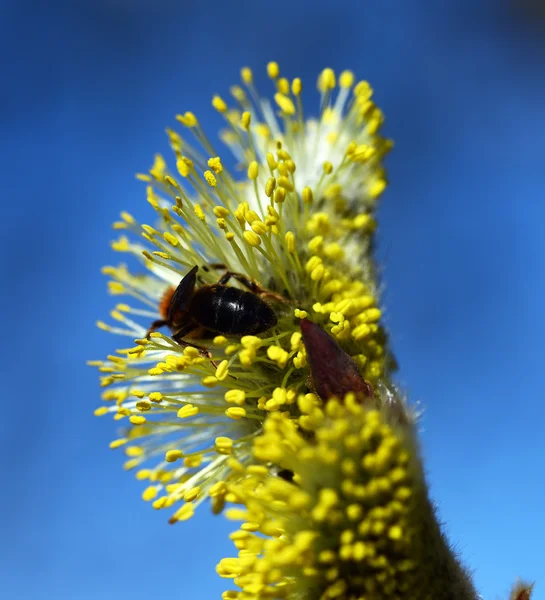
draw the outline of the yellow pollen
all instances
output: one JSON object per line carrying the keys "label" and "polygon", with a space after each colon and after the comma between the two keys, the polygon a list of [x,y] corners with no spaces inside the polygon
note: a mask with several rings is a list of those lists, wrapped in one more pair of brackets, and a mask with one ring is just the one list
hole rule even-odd
{"label": "yellow pollen", "polygon": [[295,78],[292,82],[292,87],[291,85],[292,92],[295,96],[299,96],[302,90],[302,83],[300,78]]}
{"label": "yellow pollen", "polygon": [[214,175],[211,171],[208,170],[204,172],[204,177],[207,183],[212,187],[216,187],[217,183],[216,179]]}
{"label": "yellow pollen", "polygon": [[223,171],[223,167],[221,162],[220,157],[213,157],[209,159],[207,163],[209,167],[215,174],[219,174]]}

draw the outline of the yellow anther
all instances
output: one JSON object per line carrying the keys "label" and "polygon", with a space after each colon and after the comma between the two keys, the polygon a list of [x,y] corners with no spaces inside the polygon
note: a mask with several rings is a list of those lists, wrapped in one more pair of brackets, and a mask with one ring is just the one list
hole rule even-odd
{"label": "yellow anther", "polygon": [[253,210],[247,210],[244,215],[246,220],[250,225],[255,221],[259,221],[260,219],[258,214]]}
{"label": "yellow anther", "polygon": [[163,394],[160,392],[151,392],[149,395],[150,402],[151,401],[156,403],[160,403],[163,399]]}
{"label": "yellow anther", "polygon": [[223,113],[227,112],[228,108],[227,104],[225,102],[219,95],[215,95],[212,100],[212,106],[219,112],[223,114]]}
{"label": "yellow anther", "polygon": [[134,425],[142,425],[146,422],[146,418],[143,416],[134,415],[129,417],[130,422]]}
{"label": "yellow anther", "polygon": [[274,97],[275,101],[283,112],[288,115],[293,115],[296,111],[295,106],[292,100],[287,96],[281,93],[276,93]]}
{"label": "yellow anther", "polygon": [[357,83],[354,89],[354,95],[360,98],[369,98],[372,94],[372,89],[370,85],[367,81],[361,81]]}
{"label": "yellow anther", "polygon": [[251,113],[247,111],[246,111],[242,113],[241,120],[241,124],[243,128],[243,129],[247,130],[250,128],[251,120]]}
{"label": "yellow anther", "polygon": [[279,75],[280,72],[278,63],[273,61],[272,61],[267,64],[267,73],[270,79],[276,79]]}
{"label": "yellow anther", "polygon": [[156,498],[156,497],[158,493],[158,489],[154,486],[148,486],[150,487],[146,488],[142,494],[142,499],[146,501],[150,501]]}
{"label": "yellow anther", "polygon": [[297,331],[292,334],[290,340],[291,351],[297,350],[300,346],[302,338],[302,334]]}
{"label": "yellow anther", "polygon": [[288,178],[284,176],[280,176],[278,179],[278,185],[286,190],[290,192],[293,191],[294,187],[292,183]]}
{"label": "yellow anther", "polygon": [[266,152],[266,157],[267,163],[271,171],[275,170],[277,168],[278,164],[274,157],[274,155],[270,152]]}
{"label": "yellow anther", "polygon": [[286,190],[284,187],[280,187],[275,190],[274,195],[274,202],[280,204],[284,202],[286,197]]}
{"label": "yellow anther", "polygon": [[135,220],[133,216],[129,213],[125,211],[122,211],[120,215],[123,220],[127,223],[130,224],[134,224],[135,222]]}
{"label": "yellow anther", "polygon": [[223,168],[220,157],[213,157],[209,159],[207,163],[210,168],[215,174],[219,174],[222,172]]}
{"label": "yellow anther", "polygon": [[228,341],[226,337],[221,335],[220,335],[213,337],[213,344],[219,346],[227,344]]}
{"label": "yellow anther", "polygon": [[128,238],[122,235],[119,239],[111,243],[111,246],[113,250],[120,252],[127,252],[130,248],[130,246]]}
{"label": "yellow anther", "polygon": [[182,458],[183,457],[183,453],[181,450],[175,449],[174,450],[170,450],[165,453],[165,460],[168,462],[174,462]]}
{"label": "yellow anther", "polygon": [[318,265],[322,264],[322,260],[320,257],[316,256],[312,256],[307,262],[305,266],[306,271],[310,274]]}
{"label": "yellow anther", "polygon": [[128,442],[128,438],[119,438],[121,439],[114,440],[110,442],[109,446],[111,449],[115,449],[124,445]]}
{"label": "yellow anther", "polygon": [[216,371],[215,375],[217,379],[221,381],[225,379],[228,375],[229,371],[228,370],[228,362],[227,360],[223,360],[219,365],[216,370]]}
{"label": "yellow anther", "polygon": [[94,415],[97,416],[102,416],[108,413],[109,411],[108,407],[103,406],[96,409],[95,408]]}
{"label": "yellow anther", "polygon": [[212,388],[216,386],[218,382],[218,378],[214,376],[210,375],[206,376],[201,379],[201,382],[204,387]]}
{"label": "yellow anther", "polygon": [[237,100],[242,103],[246,101],[246,94],[243,89],[239,86],[237,85],[233,85],[235,86],[231,86],[230,91],[231,95]]}
{"label": "yellow anther", "polygon": [[276,179],[273,177],[269,177],[266,183],[265,188],[265,192],[267,196],[267,197],[271,198],[276,187]]}
{"label": "yellow anther", "polygon": [[296,249],[295,240],[295,236],[292,231],[288,231],[285,235],[285,240],[288,252],[292,254],[294,253]]}
{"label": "yellow anther", "polygon": [[276,84],[278,92],[283,95],[289,95],[290,89],[290,84],[288,79],[284,77],[283,77],[279,79],[278,80]]}
{"label": "yellow anther", "polygon": [[195,416],[199,413],[199,408],[191,404],[187,404],[178,410],[177,415],[178,417],[183,419]]}
{"label": "yellow anther", "polygon": [[225,412],[226,416],[235,420],[238,420],[245,417],[246,415],[246,411],[243,407],[235,406],[237,407],[232,407],[228,408]]}
{"label": "yellow anther", "polygon": [[204,172],[204,177],[207,183],[212,187],[216,187],[217,183],[216,179],[213,173],[209,170],[208,170]]}
{"label": "yellow anther", "polygon": [[308,314],[307,311],[296,308],[294,311],[294,316],[297,318],[303,319],[307,318]]}
{"label": "yellow anther", "polygon": [[374,199],[379,197],[382,194],[386,187],[386,181],[383,179],[377,179],[369,186],[368,191],[370,197]]}
{"label": "yellow anther", "polygon": [[344,70],[340,75],[339,79],[339,83],[340,87],[345,88],[351,88],[354,82],[354,73],[348,70]]}
{"label": "yellow anther", "polygon": [[324,250],[326,256],[333,260],[340,260],[344,257],[345,253],[343,248],[339,244],[335,243],[331,243],[326,246]]}
{"label": "yellow anther", "polygon": [[152,409],[152,404],[148,399],[144,399],[137,402],[136,405],[137,410],[141,412],[146,412]]}
{"label": "yellow anther", "polygon": [[190,173],[191,169],[186,160],[181,159],[176,160],[176,166],[179,173],[182,177],[187,177]]}
{"label": "yellow anther", "polygon": [[231,454],[233,446],[233,441],[230,437],[220,436],[215,439],[215,447],[217,452],[221,454],[227,454],[225,455]]}
{"label": "yellow anther", "polygon": [[323,164],[323,169],[324,173],[329,174],[331,174],[333,170],[333,166],[331,162],[327,161],[326,160]]}
{"label": "yellow anther", "polygon": [[172,518],[173,521],[185,521],[189,519],[193,516],[194,512],[194,506],[190,503],[186,503],[179,509],[175,513]]}
{"label": "yellow anther", "polygon": [[258,350],[263,344],[263,340],[256,336],[248,335],[242,337],[240,341],[243,347],[247,349]]}
{"label": "yellow anther", "polygon": [[222,206],[215,206],[213,210],[214,215],[219,218],[224,218],[228,216],[229,214],[229,210]]}
{"label": "yellow anther", "polygon": [[375,222],[372,216],[368,214],[361,214],[354,217],[353,224],[356,229],[360,229],[372,231],[374,228]]}
{"label": "yellow anther", "polygon": [[191,502],[196,499],[199,495],[201,491],[201,489],[199,486],[195,486],[195,487],[189,490],[185,493],[183,498],[185,502]]}
{"label": "yellow anther", "polygon": [[251,366],[256,355],[255,351],[253,350],[248,349],[244,349],[240,351],[239,355],[239,359],[240,363],[244,366],[247,367]]}
{"label": "yellow anther", "polygon": [[195,468],[200,466],[202,462],[202,455],[198,454],[197,455],[185,457],[183,462],[185,467],[191,468]]}
{"label": "yellow anther", "polygon": [[323,240],[324,242],[323,236],[317,235],[319,236],[315,236],[309,241],[307,246],[309,250],[312,254],[318,254],[322,251],[323,247]]}
{"label": "yellow anther", "polygon": [[240,406],[244,404],[246,397],[246,393],[242,390],[237,389],[233,389],[227,391],[224,396],[226,402]]}
{"label": "yellow anther", "polygon": [[249,67],[245,67],[241,69],[241,77],[242,81],[246,84],[251,84],[253,81],[253,75],[252,71]]}
{"label": "yellow anther", "polygon": [[268,231],[269,229],[267,225],[261,221],[257,220],[253,221],[251,226],[253,231],[259,235],[265,235]]}
{"label": "yellow anther", "polygon": [[179,242],[178,238],[173,235],[169,232],[164,232],[163,236],[166,242],[175,247],[178,246]]}
{"label": "yellow anther", "polygon": [[252,231],[244,231],[243,236],[245,240],[250,246],[255,247],[259,246],[261,243],[261,238],[257,234]]}
{"label": "yellow anther", "polygon": [[272,345],[274,346],[270,346],[267,350],[267,354],[270,359],[277,363],[280,368],[284,368],[288,362],[289,353],[279,346]]}
{"label": "yellow anther", "polygon": [[204,222],[206,219],[205,215],[200,205],[196,204],[195,206],[194,204],[194,212],[197,217],[198,218],[202,221]]}
{"label": "yellow anther", "polygon": [[318,83],[318,87],[319,91],[324,92],[328,90],[334,89],[336,82],[335,75],[334,71],[330,68],[325,68],[322,72],[319,77]]}
{"label": "yellow anther", "polygon": [[198,125],[198,121],[195,115],[191,112],[187,111],[182,115],[177,115],[176,118],[179,122],[183,124],[184,126],[192,128],[197,126]]}
{"label": "yellow anther", "polygon": [[293,96],[297,96],[301,93],[302,89],[302,83],[300,78],[295,78],[292,82],[292,87],[291,85],[292,93],[295,95]]}

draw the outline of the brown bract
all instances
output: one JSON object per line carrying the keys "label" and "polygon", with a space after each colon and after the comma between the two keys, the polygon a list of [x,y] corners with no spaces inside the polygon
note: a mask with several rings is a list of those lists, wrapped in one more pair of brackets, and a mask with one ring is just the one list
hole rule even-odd
{"label": "brown bract", "polygon": [[362,378],[355,362],[337,343],[334,339],[319,326],[307,319],[302,319],[300,325],[312,376],[312,381],[316,392],[324,401],[332,397],[342,398],[350,392],[370,398],[373,398],[373,387]]}

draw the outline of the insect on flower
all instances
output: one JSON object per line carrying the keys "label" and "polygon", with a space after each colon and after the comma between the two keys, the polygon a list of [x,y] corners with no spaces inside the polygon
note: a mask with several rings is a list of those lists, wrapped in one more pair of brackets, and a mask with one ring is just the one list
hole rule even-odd
{"label": "insect on flower", "polygon": [[[162,318],[153,322],[149,327],[146,337],[159,328],[166,325],[173,331],[172,339],[182,346],[190,346],[195,348],[208,358],[212,357],[206,348],[187,341],[185,337],[201,337],[207,332],[238,336],[262,333],[275,326],[277,322],[276,314],[262,297],[270,297],[279,301],[288,302],[282,296],[262,288],[255,282],[244,275],[227,270],[216,284],[203,285],[196,288],[198,266],[194,266],[183,278],[176,288],[169,288],[163,297],[159,308]],[[226,285],[230,279],[235,279],[250,291]],[[227,268],[221,264],[213,264],[214,268]]]}

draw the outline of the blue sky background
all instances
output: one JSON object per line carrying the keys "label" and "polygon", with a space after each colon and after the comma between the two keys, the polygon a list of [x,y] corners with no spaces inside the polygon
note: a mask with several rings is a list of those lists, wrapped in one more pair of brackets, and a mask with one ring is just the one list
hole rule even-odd
{"label": "blue sky background", "polygon": [[[192,521],[172,527],[139,498],[143,486],[121,470],[122,455],[107,448],[115,430],[111,420],[92,417],[100,395],[95,372],[84,365],[86,358],[102,358],[118,341],[93,327],[96,319],[106,317],[115,300],[107,296],[100,267],[117,259],[107,244],[113,235],[109,226],[125,208],[145,222],[152,217],[134,172],[148,168],[154,152],[168,149],[163,131],[180,111],[194,110],[212,137],[220,122],[209,102],[214,92],[226,94],[244,64],[253,67],[260,90],[270,92],[264,69],[267,61],[276,59],[287,76],[301,76],[309,91],[322,67],[350,68],[371,82],[387,118],[385,131],[397,144],[387,163],[391,182],[380,210],[380,252],[386,285],[386,317],[400,365],[399,380],[425,408],[422,439],[431,488],[452,541],[475,572],[475,582],[486,600],[505,598],[517,575],[538,580],[534,600],[545,600],[545,430],[544,407],[545,183],[545,25],[507,3],[478,0],[370,2],[266,3],[109,0],[46,3],[4,0],[0,5],[0,116],[2,156],[2,216],[0,220],[3,333],[2,352],[4,412],[0,421],[0,598],[73,600],[175,598],[215,599],[226,586],[213,571],[218,559],[234,552],[225,535],[233,526],[202,509]],[[317,96],[307,92],[306,111],[317,110]]]}

